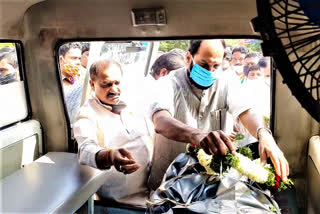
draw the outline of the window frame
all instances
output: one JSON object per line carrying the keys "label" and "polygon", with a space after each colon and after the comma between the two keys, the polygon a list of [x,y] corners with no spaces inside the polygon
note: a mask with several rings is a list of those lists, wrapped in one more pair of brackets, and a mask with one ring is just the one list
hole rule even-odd
{"label": "window frame", "polygon": [[[114,38],[116,37],[106,38],[73,38],[59,39],[56,43],[54,47],[54,51],[56,71],[57,78],[59,85],[60,96],[62,100],[64,110],[64,114],[66,118],[68,141],[68,151],[75,153],[77,152],[77,143],[72,140],[71,126],[70,119],[68,115],[67,107],[65,102],[63,90],[63,86],[61,80],[60,68],[59,63],[59,48],[64,44],[70,42],[96,42],[100,41],[107,42],[118,42],[145,41],[158,41],[173,40],[177,40],[212,39],[253,39],[260,40],[263,44],[263,41],[260,35],[215,35],[213,36],[203,35],[201,36],[190,36],[168,37],[122,37]],[[271,62],[271,68],[270,99],[270,119],[269,126],[274,136],[275,118],[275,108],[276,78],[276,71],[273,67],[274,63],[272,57],[270,57]],[[263,56],[269,56],[265,55],[263,49],[261,48]]]}
{"label": "window frame", "polygon": [[24,47],[22,41],[20,40],[4,39],[0,39],[0,43],[14,43],[16,51],[19,69],[20,82],[21,81],[23,81],[25,94],[26,103],[27,109],[27,113],[26,117],[20,120],[16,121],[4,126],[0,127],[0,131],[12,126],[20,122],[23,122],[31,119],[32,117],[32,111],[30,97],[28,85],[26,72],[25,65]]}

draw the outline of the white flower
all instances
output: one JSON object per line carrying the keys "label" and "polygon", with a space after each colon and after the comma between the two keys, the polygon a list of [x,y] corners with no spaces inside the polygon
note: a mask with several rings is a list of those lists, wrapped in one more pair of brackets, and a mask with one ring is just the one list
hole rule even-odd
{"label": "white flower", "polygon": [[210,155],[206,154],[204,150],[202,149],[200,149],[197,154],[197,159],[198,157],[199,162],[206,170],[207,174],[212,175],[219,174],[217,173],[212,169],[211,168],[210,166],[212,158],[212,155]]}
{"label": "white flower", "polygon": [[246,157],[241,154],[237,153],[236,152],[236,156],[239,158],[239,162],[238,166],[235,167],[240,173],[246,176],[253,181],[260,183],[264,183],[268,181],[268,179],[269,171],[262,166],[260,165],[260,161],[253,161]]}
{"label": "white flower", "polygon": [[[260,160],[255,160],[253,161],[239,153],[236,153],[236,157],[238,158],[239,162],[234,167],[237,171],[243,175],[247,176],[250,180],[260,183],[265,183],[268,181],[269,171],[262,166],[260,164]],[[199,162],[206,170],[207,174],[214,175],[219,174],[213,170],[210,166],[212,159],[212,155],[209,155],[204,152],[201,148],[198,152],[197,157],[199,161]]]}

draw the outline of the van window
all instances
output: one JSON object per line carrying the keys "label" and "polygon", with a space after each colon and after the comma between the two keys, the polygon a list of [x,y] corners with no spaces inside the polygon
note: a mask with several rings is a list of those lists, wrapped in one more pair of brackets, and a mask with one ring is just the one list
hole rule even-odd
{"label": "van window", "polygon": [[22,120],[26,118],[28,114],[28,111],[26,99],[26,95],[24,83],[22,76],[21,69],[18,62],[19,57],[17,53],[17,48],[18,44],[12,43],[6,43],[0,41],[0,98],[1,102],[0,107],[0,128],[8,125]]}
{"label": "van window", "polygon": [[[147,82],[156,81],[172,71],[182,67],[186,67],[186,55],[188,51],[189,40],[164,40],[162,41],[128,41],[110,42],[106,41],[92,42],[71,42],[63,44],[59,49],[59,64],[66,106],[71,124],[75,121],[76,115],[80,107],[88,98],[92,92],[89,82],[90,78],[89,69],[92,63],[101,58],[111,58],[120,63],[123,68],[122,93],[123,99],[137,109],[151,96],[145,96],[145,94],[152,90],[153,83],[148,90],[140,86]],[[270,58],[263,57],[260,46],[261,41],[252,39],[225,39],[226,45],[222,63],[217,70],[219,78],[227,78],[230,83],[230,87],[236,87],[245,88],[243,93],[247,96],[254,107],[260,114],[264,116],[266,123],[269,123],[271,105],[270,102]],[[234,121],[230,114],[227,120],[228,131],[236,130],[249,137],[245,138],[245,142],[252,142],[256,141],[242,126],[238,121]]]}

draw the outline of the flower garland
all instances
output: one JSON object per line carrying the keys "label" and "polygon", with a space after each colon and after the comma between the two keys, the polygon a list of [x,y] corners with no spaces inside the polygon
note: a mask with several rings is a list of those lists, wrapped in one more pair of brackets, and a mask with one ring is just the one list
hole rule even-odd
{"label": "flower garland", "polygon": [[287,179],[285,182],[281,180],[279,176],[275,174],[275,171],[272,165],[261,166],[260,159],[252,160],[252,150],[248,147],[241,147],[235,155],[232,155],[229,151],[225,156],[211,155],[206,154],[203,150],[198,148],[194,145],[188,143],[187,149],[187,153],[191,154],[197,158],[199,162],[205,169],[207,174],[214,175],[218,175],[221,170],[223,173],[229,170],[230,167],[234,168],[240,173],[248,178],[253,181],[261,184],[265,184],[269,188],[271,188],[279,192],[288,188],[290,188],[294,185],[291,179]]}

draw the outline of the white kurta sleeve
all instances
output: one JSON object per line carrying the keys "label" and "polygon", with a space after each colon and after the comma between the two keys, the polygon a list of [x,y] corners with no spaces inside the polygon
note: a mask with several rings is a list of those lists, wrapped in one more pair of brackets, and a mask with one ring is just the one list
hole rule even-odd
{"label": "white kurta sleeve", "polygon": [[171,80],[170,75],[167,76],[162,78],[161,78],[154,83],[154,87],[151,92],[153,95],[149,97],[151,97],[151,101],[149,105],[148,115],[152,121],[152,117],[155,112],[163,110],[167,110],[173,117],[174,113],[174,87],[174,83],[172,79]]}
{"label": "white kurta sleeve", "polygon": [[240,114],[252,108],[252,104],[253,100],[250,97],[248,92],[248,88],[244,85],[238,84],[229,84],[228,87],[227,104],[229,113],[231,113],[234,119],[238,118]]}
{"label": "white kurta sleeve", "polygon": [[84,164],[92,167],[97,168],[96,161],[96,153],[101,150],[104,149],[98,145],[97,132],[97,128],[96,124],[95,119],[94,117],[90,117],[90,111],[85,107],[81,108],[79,113],[77,116],[76,121],[73,126],[74,136],[76,138],[78,145],[78,153],[79,163]]}

